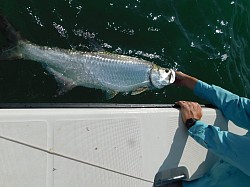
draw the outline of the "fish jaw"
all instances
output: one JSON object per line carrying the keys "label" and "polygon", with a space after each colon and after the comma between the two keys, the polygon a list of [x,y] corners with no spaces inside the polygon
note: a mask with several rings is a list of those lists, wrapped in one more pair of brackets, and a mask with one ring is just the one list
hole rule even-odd
{"label": "fish jaw", "polygon": [[170,84],[174,83],[175,79],[175,71],[171,69],[165,68],[160,67],[155,65],[152,69],[150,73],[150,77],[151,83],[154,87],[160,89]]}

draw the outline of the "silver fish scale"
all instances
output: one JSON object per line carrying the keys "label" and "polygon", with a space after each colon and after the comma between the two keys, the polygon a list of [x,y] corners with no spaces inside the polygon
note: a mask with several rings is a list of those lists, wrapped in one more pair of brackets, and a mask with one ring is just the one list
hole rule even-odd
{"label": "silver fish scale", "polygon": [[140,60],[133,58],[129,58],[123,57],[119,59],[115,58],[116,55],[111,54],[97,53],[91,53],[90,56],[89,61],[87,60],[86,64],[84,64],[85,68],[89,70],[90,74],[93,76],[92,78],[99,81],[98,85],[104,88],[108,88],[120,92],[126,92],[137,89],[136,88],[149,86],[150,83],[149,78],[149,72],[152,67],[152,64],[145,61]]}
{"label": "silver fish scale", "polygon": [[150,87],[149,73],[152,67],[152,63],[147,61],[128,56],[112,54],[103,52],[91,52],[93,53],[80,52],[55,48],[43,47],[27,42],[21,41],[19,47],[24,59],[32,60],[40,62],[45,66],[48,70],[53,69],[52,73],[57,72],[63,76],[65,80],[71,80],[75,85],[106,90],[111,90],[119,92],[127,92],[135,90],[142,87]]}

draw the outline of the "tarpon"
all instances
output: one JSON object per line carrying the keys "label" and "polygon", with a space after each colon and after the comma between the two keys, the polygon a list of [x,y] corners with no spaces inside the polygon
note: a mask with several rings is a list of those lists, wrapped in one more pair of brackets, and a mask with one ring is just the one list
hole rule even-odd
{"label": "tarpon", "polygon": [[60,89],[60,93],[63,93],[77,86],[81,86],[90,88],[101,89],[107,93],[107,100],[113,97],[118,93],[130,93],[134,95],[141,93],[147,90],[156,89],[160,89],[167,85],[172,84],[175,80],[175,72],[171,69],[161,67],[151,62],[141,59],[133,57],[105,52],[84,52],[72,50],[61,49],[54,47],[40,46],[23,39],[7,20],[6,17],[0,15],[0,30],[12,46],[11,48],[5,50],[0,53],[0,60],[21,59],[39,62],[45,69],[55,77]]}

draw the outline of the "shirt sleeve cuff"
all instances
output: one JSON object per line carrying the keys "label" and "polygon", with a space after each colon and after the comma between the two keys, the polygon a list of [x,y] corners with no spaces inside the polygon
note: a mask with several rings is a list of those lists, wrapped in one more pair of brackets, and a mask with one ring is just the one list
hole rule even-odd
{"label": "shirt sleeve cuff", "polygon": [[209,90],[211,86],[208,84],[200,80],[199,79],[194,88],[194,94],[198,96],[202,96],[205,90]]}
{"label": "shirt sleeve cuff", "polygon": [[207,148],[207,145],[205,141],[205,131],[208,126],[208,125],[201,121],[196,121],[195,125],[193,126],[188,130],[189,134],[193,139],[206,148]]}

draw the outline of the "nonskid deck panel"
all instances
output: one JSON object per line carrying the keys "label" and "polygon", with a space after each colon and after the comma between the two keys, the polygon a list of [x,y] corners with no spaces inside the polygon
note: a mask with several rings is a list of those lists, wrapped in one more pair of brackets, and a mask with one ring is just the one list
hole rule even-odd
{"label": "nonskid deck panel", "polygon": [[[4,151],[0,154],[1,170],[0,180],[4,186],[12,187],[21,186],[61,187],[74,186],[132,186],[141,187],[153,185],[154,177],[159,171],[163,173],[164,178],[172,178],[183,172],[188,180],[192,180],[201,176],[210,168],[217,159],[214,155],[196,143],[192,138],[188,136],[187,131],[182,123],[178,109],[171,107],[127,107],[85,108],[66,108],[60,107],[56,108],[36,107],[31,108],[0,108],[0,149]],[[245,131],[226,121],[219,111],[211,108],[203,108],[204,115],[202,120],[210,124],[215,123],[225,130],[231,131],[237,134],[244,134]]]}

